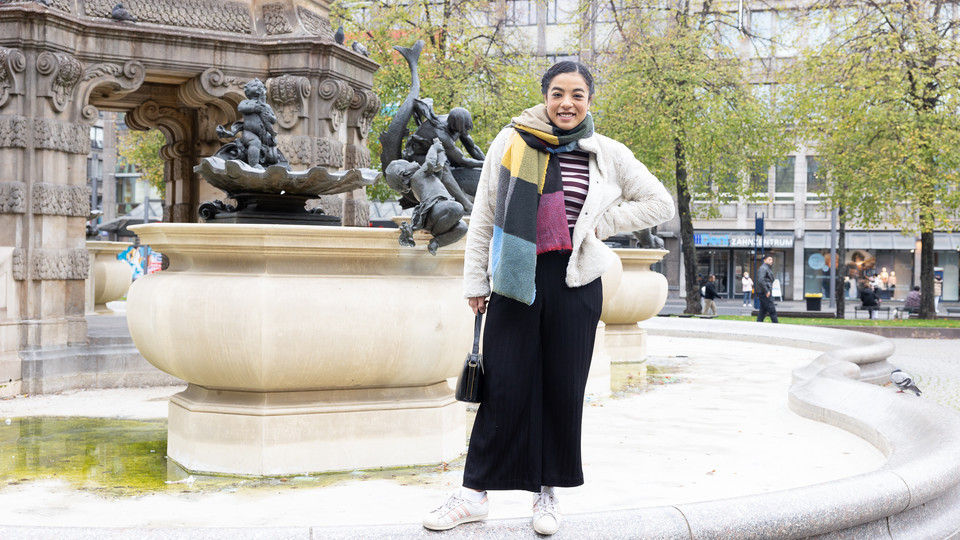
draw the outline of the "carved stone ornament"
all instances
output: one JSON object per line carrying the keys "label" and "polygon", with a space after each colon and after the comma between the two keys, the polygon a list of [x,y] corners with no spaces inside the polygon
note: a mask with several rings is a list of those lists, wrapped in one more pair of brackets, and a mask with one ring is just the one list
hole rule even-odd
{"label": "carved stone ornament", "polygon": [[310,81],[305,77],[295,76],[286,74],[279,77],[268,79],[267,84],[269,100],[277,117],[278,124],[285,129],[291,129],[296,125],[300,118],[308,116],[308,100],[311,89]]}
{"label": "carved stone ornament", "polygon": [[323,137],[316,138],[316,159],[319,166],[325,167],[342,168],[344,163],[343,154],[343,146],[341,142],[335,139]]}
{"label": "carved stone ornament", "polygon": [[89,131],[89,126],[82,124],[76,124],[49,119],[37,118],[34,121],[34,139],[37,148],[42,149],[56,150],[76,154],[89,154],[91,147]]}
{"label": "carved stone ornament", "polygon": [[354,98],[354,89],[344,81],[336,79],[326,79],[319,85],[320,107],[318,118],[326,123],[330,133],[336,132],[343,123],[348,109]]}
{"label": "carved stone ornament", "polygon": [[290,24],[285,15],[283,3],[271,3],[262,5],[264,26],[267,34],[272,35],[292,33],[294,29]]}
{"label": "carved stone ornament", "polygon": [[[220,0],[125,0],[123,3],[125,8],[136,17],[139,22],[148,22],[162,25],[192,28],[199,28],[236,33],[250,34],[252,30],[252,23],[249,3]],[[86,16],[111,18],[111,13],[118,0],[84,0]]]}
{"label": "carved stone ornament", "polygon": [[12,255],[12,275],[14,280],[22,281],[27,279],[26,260],[25,251],[21,248],[14,248]]}
{"label": "carved stone ornament", "polygon": [[298,5],[297,12],[304,28],[309,33],[321,37],[329,39],[333,39],[333,31],[329,19],[321,15],[307,9]]}
{"label": "carved stone ornament", "polygon": [[32,209],[35,214],[80,217],[88,217],[90,209],[90,188],[86,186],[70,186],[41,183],[32,185]]}
{"label": "carved stone ornament", "polygon": [[168,141],[175,141],[182,142],[189,138],[192,120],[183,110],[174,107],[162,106],[154,100],[148,100],[128,113],[125,118],[126,125],[135,130],[159,129]]}
{"label": "carved stone ornament", "polygon": [[381,102],[378,96],[370,90],[362,89],[356,91],[353,99],[350,105],[350,110],[348,118],[348,127],[354,128],[358,129],[360,138],[365,140],[371,128],[373,120],[380,110],[381,106]]}
{"label": "carved stone ornament", "polygon": [[25,55],[18,49],[0,47],[0,109],[4,106],[12,95],[18,95],[22,93],[22,78],[19,74],[23,72],[26,64]]}
{"label": "carved stone ornament", "polygon": [[290,136],[280,135],[278,138],[278,147],[283,154],[292,165],[303,165],[307,166],[314,165],[313,154],[313,139],[308,136]]}
{"label": "carved stone ornament", "polygon": [[74,90],[83,75],[83,68],[81,63],[75,58],[69,54],[56,52],[42,52],[37,59],[37,71],[41,76],[38,91],[38,96],[50,98],[53,108],[58,112],[63,112],[72,98]]}
{"label": "carved stone ornament", "polygon": [[26,138],[28,118],[20,116],[0,116],[0,148],[26,148]]}
{"label": "carved stone ornament", "polygon": [[344,167],[348,169],[355,168],[367,168],[371,167],[372,161],[371,155],[369,149],[364,145],[358,145],[350,144],[345,146],[345,160]]}
{"label": "carved stone ornament", "polygon": [[89,255],[86,249],[35,249],[32,254],[30,278],[34,280],[84,280],[88,278],[89,272]]}
{"label": "carved stone ornament", "polygon": [[83,120],[89,123],[96,121],[99,115],[98,109],[89,103],[94,91],[103,93],[105,98],[118,97],[137,90],[143,83],[145,76],[145,69],[142,63],[136,60],[129,60],[121,66],[120,64],[103,63],[90,66],[85,69],[79,87],[79,102],[83,107],[81,114]]}
{"label": "carved stone ornament", "polygon": [[22,182],[0,182],[0,213],[26,213],[26,185]]}

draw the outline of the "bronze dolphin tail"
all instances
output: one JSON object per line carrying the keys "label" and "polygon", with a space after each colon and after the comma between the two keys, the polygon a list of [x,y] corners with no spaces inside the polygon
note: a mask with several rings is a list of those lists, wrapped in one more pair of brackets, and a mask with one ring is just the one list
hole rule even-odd
{"label": "bronze dolphin tail", "polygon": [[387,129],[379,137],[381,144],[381,162],[382,170],[386,171],[387,165],[391,162],[401,158],[402,146],[407,134],[407,127],[413,112],[414,101],[419,97],[420,83],[417,66],[421,52],[424,46],[424,40],[419,40],[410,48],[398,46],[393,47],[408,61],[411,72],[412,83],[410,92],[397,111]]}

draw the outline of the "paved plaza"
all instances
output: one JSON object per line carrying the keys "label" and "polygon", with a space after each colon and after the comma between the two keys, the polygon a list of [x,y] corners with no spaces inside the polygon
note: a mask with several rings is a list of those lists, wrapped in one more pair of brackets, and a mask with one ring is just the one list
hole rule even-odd
{"label": "paved plaza", "polygon": [[[631,388],[631,365],[614,366],[614,377],[625,390],[610,397],[590,397],[585,405],[584,436],[585,487],[559,491],[563,509],[570,514],[711,500],[799,487],[879,469],[885,461],[881,453],[864,441],[840,429],[797,416],[786,407],[791,371],[810,362],[819,352],[767,344],[652,336],[649,345],[652,384],[643,389]],[[124,497],[103,497],[91,489],[78,490],[55,479],[13,483],[0,489],[0,524],[5,526],[140,527],[311,527],[417,523],[425,510],[438,503],[461,482],[463,458],[445,466],[335,475],[322,487],[300,478],[285,482],[238,482],[226,488],[196,478],[172,475],[169,490]],[[137,418],[163,418],[166,413],[166,398],[180,387],[90,391],[0,401],[0,416],[79,415]],[[960,362],[954,353],[956,341],[894,339],[897,351],[890,361],[915,376],[926,398],[959,409]],[[522,492],[496,492],[491,495],[491,519],[529,517],[530,495]]]}

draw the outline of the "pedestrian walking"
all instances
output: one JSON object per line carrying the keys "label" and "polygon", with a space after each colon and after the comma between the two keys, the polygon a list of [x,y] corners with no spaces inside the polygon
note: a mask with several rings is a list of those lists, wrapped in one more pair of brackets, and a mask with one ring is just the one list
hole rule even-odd
{"label": "pedestrian walking", "polygon": [[763,263],[758,270],[757,275],[757,280],[755,284],[759,302],[759,308],[757,322],[764,322],[765,317],[769,315],[772,323],[778,323],[777,313],[772,294],[775,280],[772,267],[773,263],[773,255],[768,255],[763,259]]}
{"label": "pedestrian walking", "polygon": [[485,519],[488,514],[488,490],[523,490],[533,492],[533,528],[538,534],[551,535],[560,528],[560,515],[554,487],[574,487],[584,484],[581,460],[581,427],[585,389],[602,303],[601,277],[617,256],[601,241],[619,232],[647,229],[673,217],[675,205],[666,189],[624,145],[596,133],[589,110],[594,92],[593,78],[588,69],[578,62],[564,61],[551,66],[541,80],[544,103],[523,111],[492,143],[482,169],[467,238],[464,269],[464,292],[474,313],[487,313],[483,340],[484,384],[467,454],[462,487],[442,505],[425,516],[423,526],[433,530],[447,530],[462,523]]}
{"label": "pedestrian walking", "polygon": [[705,287],[704,301],[705,303],[704,310],[704,314],[708,315],[712,313],[716,317],[717,313],[715,301],[719,296],[716,291],[716,276],[712,274],[708,277]]}

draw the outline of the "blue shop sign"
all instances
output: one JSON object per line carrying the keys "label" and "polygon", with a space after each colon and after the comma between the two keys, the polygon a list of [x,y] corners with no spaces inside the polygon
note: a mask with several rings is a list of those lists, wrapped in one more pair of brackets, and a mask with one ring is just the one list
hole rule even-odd
{"label": "blue shop sign", "polygon": [[[734,231],[732,232],[703,232],[694,234],[694,242],[697,247],[719,247],[742,248],[754,248],[757,244],[758,237],[751,231]],[[793,247],[795,239],[793,234],[788,232],[775,232],[769,231],[761,238],[764,248],[789,248]]]}
{"label": "blue shop sign", "polygon": [[694,242],[697,247],[730,247],[730,234],[701,233],[694,233]]}

